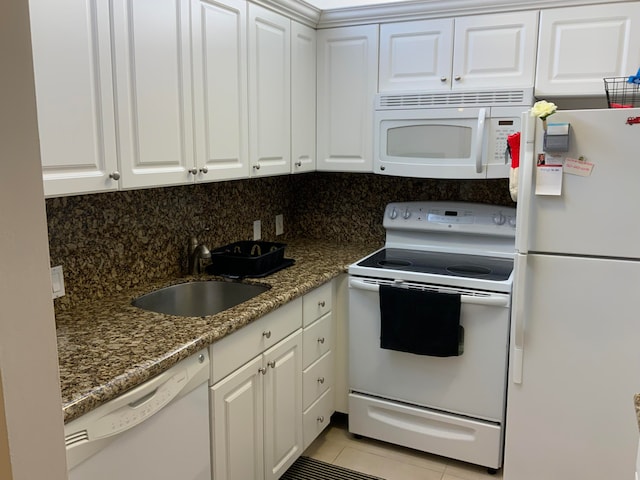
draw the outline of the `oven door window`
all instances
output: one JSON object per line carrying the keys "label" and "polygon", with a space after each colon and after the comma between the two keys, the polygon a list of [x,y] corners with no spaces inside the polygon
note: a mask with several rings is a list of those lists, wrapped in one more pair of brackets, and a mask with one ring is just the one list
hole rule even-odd
{"label": "oven door window", "polygon": [[439,123],[431,123],[427,124],[399,126],[386,129],[387,160],[391,161],[409,158],[428,160],[433,159],[440,161],[444,159],[451,160],[453,164],[462,159],[468,160],[472,155],[472,148],[473,130],[470,126],[450,125]]}

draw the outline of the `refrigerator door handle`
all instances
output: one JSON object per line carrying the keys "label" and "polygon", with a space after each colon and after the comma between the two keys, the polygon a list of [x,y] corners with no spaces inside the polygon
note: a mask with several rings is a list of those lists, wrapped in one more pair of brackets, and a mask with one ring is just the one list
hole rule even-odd
{"label": "refrigerator door handle", "polygon": [[516,223],[516,237],[515,242],[516,250],[520,253],[528,253],[529,231],[533,185],[534,177],[533,179],[534,169],[536,164],[534,156],[535,144],[535,118],[531,117],[528,111],[523,113],[521,119],[522,131],[521,135],[522,139],[520,147],[520,160],[518,186],[518,201]]}
{"label": "refrigerator door handle", "polygon": [[515,263],[514,267],[515,271],[514,285],[512,305],[513,343],[514,347],[513,352],[512,367],[512,380],[514,384],[522,384],[523,374],[524,340],[525,336],[525,309],[526,285],[527,255],[517,254],[515,258]]}

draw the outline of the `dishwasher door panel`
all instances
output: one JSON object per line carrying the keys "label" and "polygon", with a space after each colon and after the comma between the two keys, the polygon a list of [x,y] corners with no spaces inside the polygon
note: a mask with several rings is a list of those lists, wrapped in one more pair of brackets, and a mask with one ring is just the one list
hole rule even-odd
{"label": "dishwasher door panel", "polygon": [[209,417],[208,386],[206,381],[186,395],[173,401],[149,419],[115,437],[113,441],[92,456],[69,471],[69,480],[141,480],[145,479],[162,480],[211,480],[209,426]]}

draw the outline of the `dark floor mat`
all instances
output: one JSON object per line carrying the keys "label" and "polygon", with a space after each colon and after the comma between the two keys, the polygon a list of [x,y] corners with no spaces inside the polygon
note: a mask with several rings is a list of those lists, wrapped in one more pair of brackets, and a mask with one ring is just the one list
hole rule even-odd
{"label": "dark floor mat", "polygon": [[385,480],[378,477],[368,475],[348,469],[340,467],[311,458],[302,456],[298,458],[294,464],[287,470],[281,478],[281,480]]}

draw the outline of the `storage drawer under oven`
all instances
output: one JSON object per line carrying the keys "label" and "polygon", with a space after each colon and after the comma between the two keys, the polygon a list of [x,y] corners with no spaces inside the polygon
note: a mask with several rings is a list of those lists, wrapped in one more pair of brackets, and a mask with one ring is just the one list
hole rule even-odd
{"label": "storage drawer under oven", "polygon": [[[478,291],[409,282],[395,282],[391,280],[355,277],[349,277],[349,375],[351,392],[366,394],[414,405],[495,422],[503,422],[504,410],[508,346],[510,298],[508,294]],[[394,285],[404,288],[461,294],[460,324],[464,329],[464,348],[461,356],[437,357],[384,349],[380,348],[380,320],[379,285]]]}

